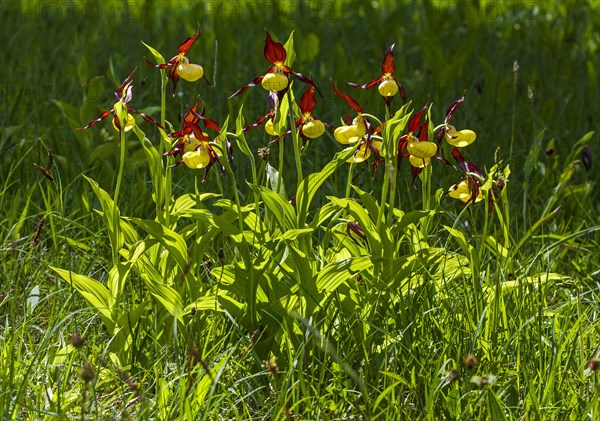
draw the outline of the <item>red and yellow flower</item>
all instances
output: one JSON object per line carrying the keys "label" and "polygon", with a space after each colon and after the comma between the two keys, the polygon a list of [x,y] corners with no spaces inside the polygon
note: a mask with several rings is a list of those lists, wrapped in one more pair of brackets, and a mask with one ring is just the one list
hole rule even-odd
{"label": "red and yellow flower", "polygon": [[[112,109],[103,111],[100,115],[85,126],[76,129],[78,132],[92,127],[96,124],[106,119],[109,115],[113,115],[112,123],[114,128],[120,132],[122,128],[124,132],[131,130],[135,125],[135,119],[132,114],[138,114],[145,120],[163,129],[161,125],[149,116],[131,107],[129,103],[132,99],[133,79],[136,68],[130,74],[116,90],[115,95],[117,100]],[[123,121],[121,121],[120,115],[123,116]]]}
{"label": "red and yellow flower", "polygon": [[388,109],[390,109],[391,102],[394,96],[399,93],[404,102],[406,102],[406,94],[404,89],[394,76],[393,74],[395,69],[393,49],[396,44],[392,44],[386,52],[382,64],[382,75],[379,77],[363,85],[352,83],[348,84],[356,88],[368,89],[378,85],[378,91],[383,98]]}
{"label": "red and yellow flower", "polygon": [[264,56],[272,65],[265,74],[257,77],[251,82],[245,85],[229,97],[232,98],[241,94],[249,88],[260,84],[265,90],[281,93],[286,92],[289,84],[289,74],[293,75],[299,80],[310,85],[314,85],[313,81],[299,73],[295,72],[289,67],[284,64],[287,57],[286,50],[282,44],[274,41],[267,30],[265,42]]}
{"label": "red and yellow flower", "polygon": [[171,59],[168,63],[156,64],[152,63],[148,58],[144,57],[149,65],[156,68],[163,69],[168,68],[168,76],[173,83],[173,96],[175,93],[177,84],[180,78],[190,82],[196,81],[204,77],[204,71],[201,65],[191,63],[186,56],[186,54],[200,34],[200,29],[198,29],[197,33],[183,41],[178,47],[178,54]]}
{"label": "red and yellow flower", "polygon": [[[169,156],[176,155],[181,156],[181,161],[176,162],[175,166],[183,164],[192,169],[206,169],[205,178],[211,166],[219,161],[220,156],[211,143],[211,139],[208,134],[203,131],[199,124],[200,120],[206,128],[220,133],[220,128],[217,122],[211,119],[204,117],[204,108],[198,113],[199,99],[197,99],[196,103],[188,109],[183,119],[182,128],[180,131],[171,133],[168,136],[175,139],[172,149],[165,154]],[[213,141],[220,145],[222,143],[218,135]]]}
{"label": "red and yellow flower", "polygon": [[468,129],[458,130],[453,126],[448,123],[457,109],[464,100],[464,95],[462,97],[453,103],[452,103],[447,112],[444,122],[444,124],[438,134],[438,142],[444,139],[452,146],[461,148],[469,145],[475,141],[476,137],[476,133],[473,131]]}

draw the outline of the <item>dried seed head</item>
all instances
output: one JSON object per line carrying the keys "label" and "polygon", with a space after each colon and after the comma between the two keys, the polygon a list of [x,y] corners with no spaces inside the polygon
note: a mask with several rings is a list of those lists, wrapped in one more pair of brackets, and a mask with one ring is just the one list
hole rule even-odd
{"label": "dried seed head", "polygon": [[269,148],[264,147],[258,149],[258,155],[262,160],[267,161],[270,155],[270,153]]}
{"label": "dried seed head", "polygon": [[465,367],[469,369],[473,369],[478,363],[478,361],[476,357],[474,355],[470,354],[465,358],[463,364],[464,362]]}
{"label": "dried seed head", "polygon": [[89,383],[93,380],[95,375],[95,371],[93,367],[90,363],[85,363],[79,370],[79,374],[82,379],[83,380],[87,383]]}
{"label": "dried seed head", "polygon": [[69,337],[69,343],[74,347],[78,349],[82,348],[83,346],[85,341],[79,334],[75,333],[76,334],[70,334]]}
{"label": "dried seed head", "polygon": [[266,367],[269,372],[274,375],[275,374],[277,374],[279,370],[279,368],[275,361],[269,361],[266,363]]}

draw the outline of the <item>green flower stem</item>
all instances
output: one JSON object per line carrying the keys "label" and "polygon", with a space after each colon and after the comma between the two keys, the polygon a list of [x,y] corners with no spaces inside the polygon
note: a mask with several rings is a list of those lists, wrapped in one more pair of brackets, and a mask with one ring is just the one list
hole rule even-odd
{"label": "green flower stem", "polygon": [[390,177],[390,199],[389,203],[390,209],[388,215],[388,223],[391,227],[394,216],[394,211],[396,194],[397,186],[398,162],[395,156],[392,156],[391,161],[391,172],[388,168],[388,164],[386,160],[385,165],[385,177]]}
{"label": "green flower stem", "polygon": [[297,184],[298,188],[303,179],[303,175],[301,163],[301,155],[300,149],[299,130],[295,127],[294,114],[294,110],[291,93],[289,89],[287,94],[288,96],[289,116],[290,129],[292,133],[293,142],[294,146],[294,154],[296,166],[297,174]]}
{"label": "green flower stem", "polygon": [[234,197],[238,213],[238,219],[239,229],[243,231],[243,224],[242,209],[238,191],[237,187],[237,183],[235,178],[235,174],[232,169],[230,163],[226,144],[226,140],[223,140],[224,145],[222,148],[219,144],[215,144],[210,143],[221,151],[222,159],[224,165],[226,170],[227,175],[230,177],[231,183],[233,189]]}
{"label": "green flower stem", "polygon": [[[431,209],[431,186],[432,168],[431,164],[425,166],[421,174],[422,186],[422,194],[423,210],[427,211]],[[422,233],[424,237],[427,236],[428,231],[429,227],[430,217],[428,216],[423,218],[422,223]]]}
{"label": "green flower stem", "polygon": [[[158,214],[160,219],[162,214],[163,223],[168,227],[170,226],[170,215],[169,208],[172,196],[172,170],[174,162],[174,157],[168,155],[164,170],[165,177],[164,180],[164,189],[165,189],[163,197],[162,209],[157,209],[157,216]],[[165,128],[166,118],[166,93],[168,80],[166,74],[166,70],[161,70],[161,114],[160,112],[161,125]],[[165,150],[164,146],[168,143],[168,139],[161,139],[159,146],[159,155],[162,156]]]}
{"label": "green flower stem", "polygon": [[282,193],[283,177],[282,172],[283,174],[284,160],[284,143],[285,139],[283,138],[278,142],[279,150],[279,159],[278,172],[277,189],[277,193]]}
{"label": "green flower stem", "polygon": [[125,129],[121,129],[120,132],[120,158],[116,184],[115,189],[114,198],[114,202],[118,207],[118,202],[122,180],[124,170],[124,166],[126,155]]}
{"label": "green flower stem", "polygon": [[351,190],[351,186],[353,175],[355,164],[351,163],[349,165],[348,177],[347,181],[345,194],[344,198],[349,198],[350,196]]}

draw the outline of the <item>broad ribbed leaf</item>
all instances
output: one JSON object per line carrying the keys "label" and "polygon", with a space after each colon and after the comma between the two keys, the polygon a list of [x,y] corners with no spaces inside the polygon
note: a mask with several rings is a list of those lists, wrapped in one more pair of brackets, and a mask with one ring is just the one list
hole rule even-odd
{"label": "broad ribbed leaf", "polygon": [[151,237],[159,242],[169,253],[181,270],[184,270],[189,261],[188,256],[187,246],[183,238],[174,231],[155,221],[135,218],[128,218],[134,223],[148,233]]}
{"label": "broad ribbed leaf", "polygon": [[302,228],[306,220],[308,212],[308,209],[316,193],[323,183],[340,167],[345,164],[347,159],[354,153],[354,150],[345,150],[347,151],[337,152],[332,161],[327,164],[320,172],[308,175],[300,184],[296,196],[296,201],[299,217],[299,222],[298,227]]}

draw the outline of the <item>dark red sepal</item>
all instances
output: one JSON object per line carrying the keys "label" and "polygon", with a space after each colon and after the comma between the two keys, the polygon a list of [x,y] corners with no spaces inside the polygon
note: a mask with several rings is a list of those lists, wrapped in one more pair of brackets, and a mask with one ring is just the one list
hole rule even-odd
{"label": "dark red sepal", "polygon": [[199,28],[196,34],[188,38],[180,44],[179,43],[178,50],[178,54],[184,54],[190,49],[192,45],[200,34],[201,33],[201,29]]}
{"label": "dark red sepal", "polygon": [[315,86],[310,86],[304,93],[301,99],[300,104],[300,109],[303,114],[309,113],[310,114],[316,105],[316,101],[314,93],[315,91]]}
{"label": "dark red sepal", "polygon": [[268,31],[266,31],[265,45],[264,50],[264,55],[267,60],[274,64],[277,63],[284,63],[286,59],[287,55],[284,46],[280,43],[273,41],[273,40]]}
{"label": "dark red sepal", "polygon": [[392,44],[387,50],[382,63],[382,72],[385,74],[392,74],[395,70],[394,59],[394,55],[392,51],[395,45],[396,44]]}

